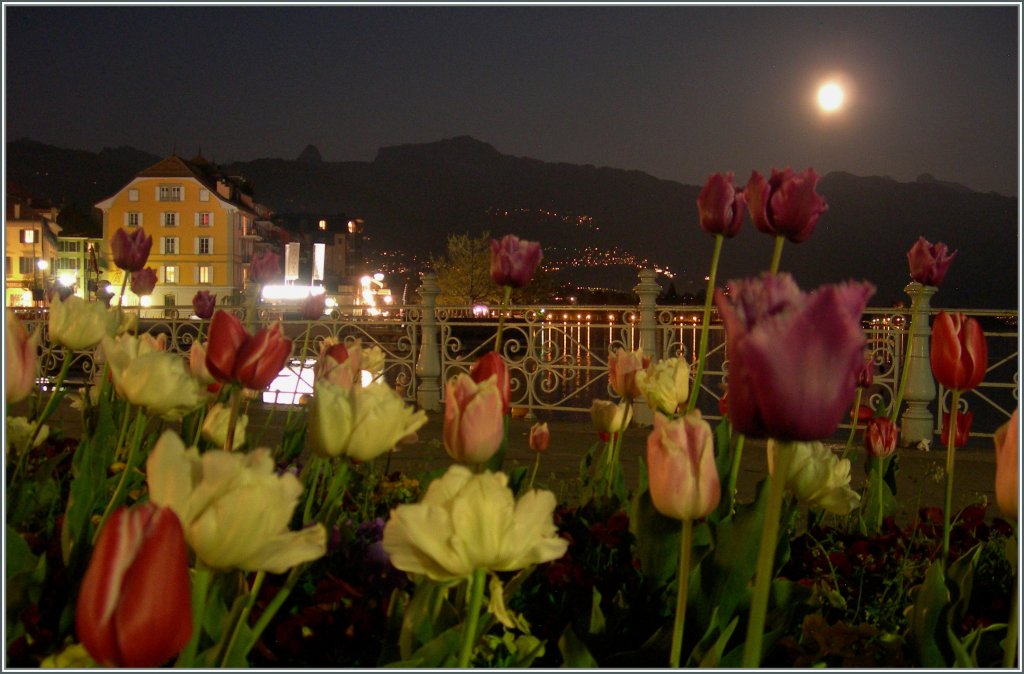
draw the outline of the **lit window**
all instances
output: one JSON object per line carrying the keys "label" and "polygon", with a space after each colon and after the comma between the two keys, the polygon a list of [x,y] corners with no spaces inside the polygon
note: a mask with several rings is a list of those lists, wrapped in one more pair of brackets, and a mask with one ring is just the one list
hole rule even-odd
{"label": "lit window", "polygon": [[164,266],[164,282],[168,284],[177,284],[179,279],[178,266]]}
{"label": "lit window", "polygon": [[200,227],[208,227],[212,226],[213,214],[210,212],[198,212],[196,215],[196,225]]}
{"label": "lit window", "polygon": [[20,239],[21,243],[33,244],[36,243],[36,233],[34,229],[22,229],[20,233]]}
{"label": "lit window", "polygon": [[213,277],[213,270],[211,265],[202,265],[198,267],[198,284],[211,284]]}
{"label": "lit window", "polygon": [[318,221],[318,226],[321,231],[325,231],[326,229],[326,220],[322,219]]}
{"label": "lit window", "polygon": [[163,225],[166,227],[174,227],[178,226],[178,213],[174,212],[164,212],[163,215]]}

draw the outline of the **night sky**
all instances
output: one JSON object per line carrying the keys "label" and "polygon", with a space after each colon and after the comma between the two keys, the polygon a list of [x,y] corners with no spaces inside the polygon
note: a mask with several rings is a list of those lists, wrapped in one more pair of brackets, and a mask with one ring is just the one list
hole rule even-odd
{"label": "night sky", "polygon": [[[845,7],[767,6],[399,7],[315,6],[133,7],[5,6],[5,139],[29,138],[61,147],[91,150],[129,145],[164,157],[174,149],[189,157],[199,150],[218,163],[266,157],[294,158],[310,143],[329,161],[372,160],[379,146],[428,142],[468,134],[493,145],[502,153],[546,160],[641,170],[658,177],[701,185],[710,172],[734,170],[741,185],[753,169],[814,166],[821,174],[837,170],[909,181],[926,172],[980,190],[1018,196],[1020,157],[1019,6]],[[847,105],[828,117],[814,101],[818,84],[832,76],[846,86]]]}

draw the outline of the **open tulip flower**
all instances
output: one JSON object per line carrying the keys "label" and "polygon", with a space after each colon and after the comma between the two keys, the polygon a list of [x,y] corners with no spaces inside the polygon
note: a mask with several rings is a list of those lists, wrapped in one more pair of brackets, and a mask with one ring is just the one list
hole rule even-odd
{"label": "open tulip flower", "polygon": [[791,242],[800,243],[810,237],[820,216],[828,208],[825,199],[815,191],[820,176],[811,168],[797,174],[790,168],[779,171],[773,167],[769,181],[755,170],[743,192],[754,226],[763,233],[784,237]]}
{"label": "open tulip flower", "polygon": [[999,428],[995,433],[996,461],[995,488],[996,501],[1003,514],[1007,517],[1017,518],[1019,513],[1019,501],[1020,495],[1018,486],[1019,460],[1020,447],[1019,442],[1019,406],[1013,412],[1008,422]]}
{"label": "open tulip flower", "polygon": [[126,232],[123,228],[119,228],[111,238],[111,251],[114,262],[119,268],[128,272],[140,271],[145,265],[148,259],[153,241],[152,236],[146,234],[142,228],[134,228],[131,233]]}
{"label": "open tulip flower", "polygon": [[932,327],[930,359],[932,372],[936,380],[946,388],[962,391],[974,390],[984,378],[988,364],[987,345],[982,329],[978,321],[961,313],[948,313],[944,311],[938,314]]}
{"label": "open tulip flower", "polygon": [[770,439],[767,446],[769,473],[777,479],[774,469],[777,452],[786,451],[791,452],[788,474],[783,478],[787,490],[803,505],[818,508],[837,515],[848,515],[860,502],[860,495],[849,487],[851,466],[849,459],[839,459],[820,442],[778,442]]}
{"label": "open tulip flower", "polygon": [[745,198],[743,192],[736,190],[733,184],[733,172],[723,174],[718,172],[710,176],[698,197],[697,202],[700,226],[706,232],[713,235],[719,234],[727,238],[732,238],[739,233],[745,212]]}
{"label": "open tulip flower", "polygon": [[75,616],[78,638],[96,662],[105,667],[147,668],[160,666],[179,653],[189,641],[193,627],[187,550],[180,521],[171,509],[147,503],[131,509],[121,508],[115,511],[101,531],[81,585]]}
{"label": "open tulip flower", "polygon": [[475,475],[466,466],[452,465],[443,476],[432,481],[420,503],[401,505],[392,510],[383,534],[383,546],[394,566],[409,573],[423,574],[436,581],[451,581],[469,578],[478,568],[493,571],[512,571],[560,558],[568,549],[568,541],[558,536],[552,515],[557,502],[551,491],[531,489],[516,501],[505,474],[486,471]]}
{"label": "open tulip flower", "polygon": [[635,378],[636,385],[652,410],[657,410],[666,415],[673,415],[679,406],[687,402],[689,391],[690,368],[684,360],[677,358],[670,358],[661,360],[645,369],[636,373]]}
{"label": "open tulip flower", "polygon": [[647,440],[647,461],[650,496],[655,507],[662,515],[681,520],[696,520],[707,516],[719,505],[721,489],[715,461],[712,430],[697,409],[681,418],[671,421],[658,412],[654,416],[653,429]]}
{"label": "open tulip flower", "polygon": [[505,236],[501,240],[491,240],[490,274],[492,279],[497,285],[515,288],[522,288],[529,283],[543,257],[540,244],[536,242],[527,241],[510,234]]}
{"label": "open tulip flower", "polygon": [[783,440],[813,440],[830,436],[851,407],[855,392],[857,375],[863,364],[863,350],[866,339],[861,324],[861,314],[874,289],[868,282],[823,286],[808,294],[803,293],[788,274],[766,275],[758,278],[730,282],[728,296],[718,289],[715,299],[725,326],[729,364],[728,395],[730,420],[737,431],[752,437],[771,437]]}
{"label": "open tulip flower", "polygon": [[96,346],[104,337],[116,334],[121,322],[118,312],[109,309],[101,302],[88,302],[77,296],[73,295],[64,300],[56,299],[51,303],[49,312],[48,333],[49,339],[71,350],[82,350]]}
{"label": "open tulip flower", "polygon": [[21,320],[8,308],[6,312],[5,339],[6,398],[8,404],[16,403],[28,397],[35,387],[37,364],[37,348],[39,343],[40,333],[38,329],[30,336]]}
{"label": "open tulip flower", "polygon": [[102,348],[116,392],[125,400],[165,419],[176,419],[199,406],[204,400],[203,386],[193,377],[185,361],[180,356],[163,351],[160,343],[130,335],[122,335],[116,338],[104,337]]}
{"label": "open tulip flower", "polygon": [[237,317],[221,310],[215,313],[210,326],[206,357],[206,365],[211,375],[221,382],[236,382],[250,389],[261,390],[267,387],[278,375],[284,366],[291,351],[292,342],[283,335],[279,323],[260,330],[254,336],[248,333]]}
{"label": "open tulip flower", "polygon": [[496,376],[492,375],[479,384],[466,374],[460,374],[448,381],[446,385],[443,436],[444,447],[450,456],[458,462],[477,464],[486,462],[497,452],[504,438],[504,419],[502,395],[498,389]]}
{"label": "open tulip flower", "polygon": [[953,259],[957,256],[957,251],[949,252],[945,243],[932,244],[923,237],[920,237],[907,253],[911,279],[926,286],[939,286],[943,280]]}

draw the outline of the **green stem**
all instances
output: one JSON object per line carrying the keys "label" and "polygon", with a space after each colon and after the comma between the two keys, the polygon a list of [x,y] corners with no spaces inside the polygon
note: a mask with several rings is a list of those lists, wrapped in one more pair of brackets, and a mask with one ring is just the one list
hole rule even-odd
{"label": "green stem", "polygon": [[118,304],[117,306],[120,319],[120,317],[123,300],[124,293],[127,286],[129,276],[129,272],[126,270],[122,270],[124,273],[121,289],[118,299]]}
{"label": "green stem", "polygon": [[685,519],[682,523],[682,531],[680,540],[679,563],[677,577],[678,590],[670,662],[670,668],[679,668],[680,662],[688,594],[688,588],[693,532],[693,520]]}
{"label": "green stem", "polygon": [[726,495],[729,500],[730,508],[730,513],[735,511],[736,488],[738,477],[744,446],[745,438],[745,434],[737,434],[736,445],[729,475]]}
{"label": "green stem", "polygon": [[879,532],[881,529],[884,511],[883,494],[883,477],[885,460],[879,457],[875,459],[874,482],[877,499],[877,509],[876,513],[874,531]]}
{"label": "green stem", "polygon": [[322,470],[321,461],[320,457],[313,457],[306,467],[312,471],[307,483],[307,495],[303,517],[303,526],[308,525],[312,518],[312,507],[315,495],[319,488],[320,478]]}
{"label": "green stem", "polygon": [[757,563],[756,577],[750,607],[750,613],[741,667],[746,668],[757,668],[760,664],[763,636],[773,571],[774,558],[778,540],[781,512],[792,451],[788,443],[775,443],[776,453],[774,458],[775,470],[774,476],[769,476],[769,493],[767,502]]}
{"label": "green stem", "polygon": [[241,396],[241,389],[233,386],[231,396],[230,411],[228,425],[223,451],[228,452],[232,451],[234,439],[236,423]]}
{"label": "green stem", "polygon": [[540,452],[536,452],[535,460],[527,490],[529,490],[533,488],[535,477],[537,473],[539,465],[540,459]]}
{"label": "green stem", "polygon": [[114,456],[115,460],[119,459],[123,456],[125,447],[125,440],[127,433],[127,429],[131,413],[131,409],[130,405],[126,403],[122,412],[122,420],[117,439]]}
{"label": "green stem", "polygon": [[916,295],[912,301],[911,314],[911,318],[907,334],[907,345],[903,360],[900,381],[896,397],[890,410],[889,419],[894,422],[897,420],[907,384],[911,358],[913,351],[913,341],[917,326],[918,314],[916,310],[918,301]]}
{"label": "green stem", "polygon": [[[246,597],[245,603],[237,619],[234,624],[230,640],[223,652],[223,656],[220,663],[221,668],[227,667],[232,658],[233,652],[239,639],[242,627],[247,621],[250,612],[254,604],[266,574],[266,571],[261,569],[257,571],[252,587]],[[242,658],[246,655],[247,651],[241,654]]]}
{"label": "green stem", "polygon": [[503,298],[499,310],[499,320],[496,334],[494,351],[500,356],[501,354],[502,336],[505,317],[505,311],[510,302],[512,289],[512,286],[504,286]]}
{"label": "green stem", "polygon": [[201,638],[208,591],[213,572],[201,564],[197,562],[193,575],[193,579],[191,591],[191,598],[193,618],[193,630],[190,640],[176,661],[175,668],[192,668]]}
{"label": "green stem", "polygon": [[960,393],[959,389],[953,389],[949,417],[946,460],[945,493],[943,515],[943,535],[942,554],[943,568],[948,565],[950,533],[950,515],[952,507],[952,495],[955,461],[955,450],[957,411],[959,404]]}
{"label": "green stem", "polygon": [[777,273],[780,265],[782,249],[785,241],[784,237],[778,234],[775,239],[769,273],[773,275]]}
{"label": "green stem", "polygon": [[486,578],[486,570],[482,568],[474,569],[473,574],[469,581],[470,585],[470,597],[468,606],[462,645],[459,656],[457,667],[462,668],[468,668],[477,639],[476,635]]}
{"label": "green stem", "polygon": [[698,355],[697,368],[686,409],[686,413],[691,412],[696,406],[701,388],[708,344],[708,336],[711,306],[716,285],[716,278],[722,244],[725,236],[716,233],[707,287],[702,320],[702,324]]}
{"label": "green stem", "polygon": [[839,460],[845,459],[851,448],[856,432],[859,421],[859,410],[861,403],[863,391],[863,387],[857,386],[856,391],[855,398],[852,411],[853,415],[850,432],[843,452]]}
{"label": "green stem", "polygon": [[35,419],[32,431],[24,448],[18,456],[11,478],[10,485],[15,484],[18,475],[24,468],[28,455],[32,449],[45,420],[52,414],[63,395],[58,396],[61,390],[73,358],[73,354],[70,350],[66,350],[63,364],[49,399],[42,413]]}
{"label": "green stem", "polygon": [[253,627],[251,639],[253,644],[257,643],[262,633],[272,620],[276,613],[287,599],[291,591],[297,583],[303,572],[307,568],[308,564],[299,564],[291,569],[285,583],[275,595]]}
{"label": "green stem", "polygon": [[[140,422],[144,428],[143,413],[141,406],[137,410],[134,423],[135,433],[128,447],[128,452],[123,470],[117,486],[106,507],[93,537],[94,546],[105,524],[124,496],[128,475],[132,471],[136,452],[141,439],[139,430]],[[124,417],[128,417],[130,410],[126,408]]]}

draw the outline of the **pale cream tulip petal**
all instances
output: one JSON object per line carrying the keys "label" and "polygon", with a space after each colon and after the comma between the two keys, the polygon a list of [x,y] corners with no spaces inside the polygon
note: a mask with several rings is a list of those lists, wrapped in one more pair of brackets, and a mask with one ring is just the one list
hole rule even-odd
{"label": "pale cream tulip petal", "polygon": [[193,492],[193,467],[192,462],[180,437],[173,430],[167,430],[162,434],[148,457],[146,466],[147,480],[150,500],[158,505],[170,507],[183,523],[189,521],[190,499]]}
{"label": "pale cream tulip petal", "polygon": [[480,567],[489,568],[501,562],[504,544],[512,527],[515,502],[510,490],[504,489],[491,472],[475,476],[466,486],[451,506],[452,524],[455,535],[455,545],[463,547],[474,568]]}
{"label": "pale cream tulip petal", "polygon": [[392,517],[386,525],[382,544],[395,567],[411,573],[422,573],[435,580],[447,580],[468,577],[474,568],[464,554],[452,546],[453,529],[449,513],[441,508],[420,504],[399,507],[392,512]]}
{"label": "pale cream tulip petal", "polygon": [[298,531],[279,534],[267,540],[245,560],[238,564],[238,568],[245,570],[263,570],[273,573],[282,573],[299,564],[320,559],[326,552],[326,529],[318,523],[313,526]]}

